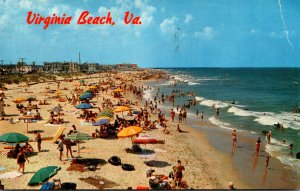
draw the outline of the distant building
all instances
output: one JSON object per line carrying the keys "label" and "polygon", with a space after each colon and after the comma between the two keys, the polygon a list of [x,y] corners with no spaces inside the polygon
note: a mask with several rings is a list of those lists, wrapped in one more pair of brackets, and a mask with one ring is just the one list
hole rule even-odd
{"label": "distant building", "polygon": [[33,69],[32,65],[28,65],[24,64],[23,65],[19,64],[17,65],[16,66],[16,71],[19,73],[31,73],[32,71],[32,67]]}
{"label": "distant building", "polygon": [[121,70],[137,70],[138,69],[138,65],[136,64],[129,64],[123,63],[125,64],[116,64],[116,69]]}
{"label": "distant building", "polygon": [[77,63],[73,62],[44,62],[44,70],[45,72],[56,73],[65,73],[78,72],[80,69],[79,65]]}
{"label": "distant building", "polygon": [[82,64],[79,64],[80,72],[89,73],[94,73],[98,71],[98,66],[97,68],[98,64],[96,63],[86,63]]}

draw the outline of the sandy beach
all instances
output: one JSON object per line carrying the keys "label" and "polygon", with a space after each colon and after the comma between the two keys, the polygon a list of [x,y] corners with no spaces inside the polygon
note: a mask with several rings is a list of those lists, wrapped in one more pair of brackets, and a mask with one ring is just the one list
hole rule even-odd
{"label": "sandy beach", "polygon": [[[42,145],[42,152],[37,153],[29,157],[29,163],[26,163],[24,175],[13,179],[6,179],[2,180],[2,184],[4,184],[6,189],[23,189],[38,188],[41,186],[32,187],[27,184],[35,172],[43,167],[55,165],[62,168],[54,178],[59,179],[63,182],[75,182],[78,189],[95,189],[96,187],[78,179],[99,176],[116,183],[112,188],[121,188],[125,189],[129,187],[135,188],[139,185],[148,186],[148,178],[146,178],[146,171],[152,168],[159,174],[163,174],[167,176],[172,170],[172,166],[176,165],[176,161],[180,159],[185,167],[184,179],[187,181],[189,188],[226,188],[228,183],[218,179],[215,172],[210,167],[210,163],[204,155],[206,154],[202,147],[200,152],[195,145],[208,145],[202,134],[192,129],[188,129],[189,133],[183,134],[176,132],[175,125],[170,125],[170,135],[163,134],[160,129],[157,129],[142,133],[156,138],[160,140],[165,140],[165,144],[161,145],[150,145],[146,148],[153,151],[151,158],[157,161],[162,161],[164,165],[157,167],[150,167],[145,165],[143,155],[127,153],[124,151],[132,145],[130,138],[118,139],[102,139],[98,138],[86,141],[81,144],[81,156],[84,158],[95,158],[102,159],[106,161],[112,156],[116,155],[120,157],[122,162],[134,165],[135,171],[129,172],[108,163],[102,165],[95,171],[79,172],[66,170],[70,165],[70,161],[65,161],[66,157],[65,152],[63,157],[64,161],[59,161],[59,152],[56,145],[50,140],[43,140]],[[38,100],[46,98],[50,105],[43,105],[39,106],[41,115],[44,119],[33,123],[29,123],[29,131],[42,130],[41,136],[44,138],[52,137],[62,125],[66,127],[64,134],[68,132],[73,124],[76,125],[78,131],[92,135],[96,127],[89,124],[84,124],[81,120],[77,119],[79,112],[74,106],[66,102],[59,102],[54,99],[49,99],[47,94],[42,93],[47,85],[52,89],[57,89],[57,83],[42,83],[27,87],[28,92],[33,93],[24,93],[25,88],[18,85],[7,85],[8,91],[5,92],[6,96],[5,103],[11,106],[5,107],[5,111],[7,115],[20,114],[12,101],[18,97],[35,96]],[[15,123],[11,124],[7,121],[0,121],[1,128],[0,131],[2,134],[12,132],[18,132],[28,136],[32,141],[36,135],[26,133],[26,124],[22,121],[16,121],[19,116],[13,116]],[[46,125],[50,109],[61,103],[64,115],[64,119],[67,123],[60,125]],[[1,156],[1,167],[5,167],[1,174],[8,172],[15,171],[18,169],[15,159],[11,159],[2,154]],[[98,107],[103,97],[112,99],[114,101],[118,101],[108,92],[93,100]],[[62,88],[66,87],[70,90],[62,90],[61,92],[70,96],[70,91],[74,87],[70,86],[71,82],[61,82],[60,87]],[[128,92],[123,92],[124,97],[133,101],[139,101],[138,105],[134,106],[138,109],[141,104],[140,100]],[[99,78],[85,80],[87,84],[93,82],[98,82]],[[30,142],[36,153],[37,147],[35,140]],[[75,157],[77,154],[77,147],[72,147]],[[1,144],[1,151],[8,151],[4,149],[5,144]],[[139,80],[137,85],[142,85],[143,81]],[[209,146],[204,149],[210,151]]]}
{"label": "sandy beach", "polygon": [[[37,189],[42,185],[34,186],[27,186],[29,181],[36,171],[47,166],[58,166],[62,169],[50,180],[59,179],[63,182],[72,182],[77,184],[77,189],[94,189],[98,188],[111,189],[126,189],[130,187],[134,189],[140,186],[149,186],[149,179],[146,175],[147,170],[154,169],[156,174],[161,174],[168,176],[178,159],[185,168],[184,176],[189,188],[200,189],[227,189],[229,182],[234,182],[235,187],[247,189],[252,188],[297,188],[297,177],[290,169],[286,169],[276,158],[272,159],[272,167],[270,173],[263,171],[264,167],[263,158],[252,161],[253,157],[244,152],[230,153],[231,136],[224,132],[217,131],[218,127],[213,124],[205,117],[203,121],[193,117],[188,117],[188,122],[179,126],[186,132],[180,133],[175,129],[178,122],[177,117],[173,123],[169,115],[169,109],[162,109],[162,113],[166,116],[168,135],[162,132],[163,128],[144,130],[141,134],[165,141],[165,144],[151,144],[146,147],[148,153],[145,158],[144,152],[136,154],[126,152],[126,149],[132,147],[131,138],[108,139],[102,138],[95,138],[87,140],[80,144],[80,157],[88,159],[98,159],[102,161],[95,171],[86,170],[82,172],[69,170],[72,160],[66,157],[66,150],[63,151],[63,161],[59,161],[59,152],[56,145],[52,140],[57,131],[62,127],[66,128],[63,133],[67,134],[72,129],[72,125],[76,126],[78,131],[92,135],[97,127],[88,122],[78,118],[82,111],[75,108],[70,102],[60,102],[56,99],[50,98],[56,95],[71,97],[76,88],[88,89],[89,86],[79,86],[79,80],[84,79],[84,84],[89,84],[101,82],[114,81],[114,83],[110,83],[110,87],[123,81],[128,85],[132,84],[137,87],[149,88],[149,85],[164,82],[164,80],[151,78],[145,80],[141,79],[142,73],[137,72],[132,74],[121,72],[117,74],[96,74],[88,76],[82,76],[78,79],[71,81],[61,81],[58,89],[58,84],[54,82],[48,83],[38,83],[25,88],[25,84],[19,85],[7,85],[5,104],[10,105],[5,107],[6,119],[13,118],[15,123],[11,124],[8,120],[0,120],[0,134],[15,132],[22,133],[30,138],[29,143],[34,147],[34,154],[28,157],[29,161],[25,166],[25,174],[12,179],[3,179],[2,183],[6,189]],[[28,124],[29,131],[41,130],[42,139],[42,152],[37,152],[37,146],[34,133],[26,133],[26,123],[18,119],[20,114],[13,101],[17,98],[23,98],[28,96],[35,97],[39,100],[47,100],[50,105],[39,105],[39,111],[43,119]],[[5,154],[10,150],[4,148],[8,144],[0,143],[1,154],[1,174],[18,170],[16,159],[7,158]],[[101,91],[90,101],[95,108],[90,110],[99,112],[98,107],[102,108],[103,99],[110,99],[115,106],[121,99],[113,97],[113,91],[109,88],[107,92]],[[65,123],[60,125],[46,124],[49,118],[49,111],[60,103]],[[139,110],[145,103],[147,97],[143,99],[139,96],[134,95],[130,90],[124,90],[122,100],[131,100],[133,109]],[[121,157],[122,162],[134,165],[135,171],[125,171],[119,166],[113,166],[106,161],[113,156]],[[241,148],[254,140],[242,132],[239,136]],[[89,183],[81,179],[93,178],[97,181],[104,181],[103,185]],[[75,158],[78,154],[78,147],[73,145],[72,150]],[[157,113],[150,114],[150,120],[157,120]],[[48,85],[50,90],[55,90],[55,93],[45,93],[45,89]],[[154,166],[145,165],[146,161],[154,161]],[[115,118],[122,115],[119,113],[115,113]],[[159,104],[158,108],[164,108],[163,104]],[[286,182],[286,177],[294,177]],[[23,102],[24,106],[29,102]],[[250,147],[249,152],[253,152]],[[251,173],[248,169],[252,169]],[[272,183],[275,179],[276,183]]]}

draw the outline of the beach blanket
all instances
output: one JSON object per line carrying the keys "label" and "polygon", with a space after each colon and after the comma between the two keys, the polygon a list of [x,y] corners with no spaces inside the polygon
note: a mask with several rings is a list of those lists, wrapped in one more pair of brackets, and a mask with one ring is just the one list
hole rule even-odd
{"label": "beach blanket", "polygon": [[56,127],[60,127],[62,125],[60,124],[57,125],[53,124],[46,124],[43,126],[49,126]]}
{"label": "beach blanket", "polygon": [[53,139],[53,143],[57,141],[59,137],[60,137],[66,128],[64,127],[60,127],[56,133],[54,134]]}
{"label": "beach blanket", "polygon": [[0,171],[2,171],[6,169],[5,167],[1,167],[0,165]]}
{"label": "beach blanket", "polygon": [[93,123],[89,123],[84,121],[80,121],[81,126],[91,126],[92,124]]}
{"label": "beach blanket", "polygon": [[146,154],[146,156],[144,152],[143,154],[139,154],[140,158],[145,159],[155,159],[156,158],[156,154]]}
{"label": "beach blanket", "polygon": [[8,172],[3,174],[0,174],[0,180],[7,179],[12,179],[23,175],[22,174],[21,172],[13,171],[12,172]]}
{"label": "beach blanket", "polygon": [[94,177],[80,178],[79,180],[83,181],[92,185],[99,189],[110,188],[117,186],[119,185],[117,183],[104,178],[99,176],[96,176]]}

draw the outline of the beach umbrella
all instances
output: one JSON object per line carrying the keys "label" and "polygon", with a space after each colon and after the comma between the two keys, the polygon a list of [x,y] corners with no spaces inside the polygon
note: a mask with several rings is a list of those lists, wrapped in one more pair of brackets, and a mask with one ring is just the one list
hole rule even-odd
{"label": "beach umbrella", "polygon": [[[69,135],[67,135],[65,139],[69,139],[73,141],[76,141],[89,140],[93,138],[89,135],[81,132],[76,132],[78,133],[73,133]],[[80,152],[79,141],[78,144],[78,156],[80,156]]]}
{"label": "beach umbrella", "polygon": [[150,137],[146,135],[142,135],[144,136],[140,136],[136,139],[132,141],[133,143],[140,144],[154,144],[158,143],[158,140],[154,138]]}
{"label": "beach umbrella", "polygon": [[97,87],[95,86],[90,86],[87,88],[92,89],[97,89]]}
{"label": "beach umbrella", "polygon": [[88,99],[93,97],[93,94],[91,93],[85,93],[79,97],[81,98],[79,99]]}
{"label": "beach umbrella", "polygon": [[126,111],[128,111],[132,108],[125,106],[119,106],[113,111],[116,112],[122,112],[122,115],[124,119],[124,115],[123,112]]}
{"label": "beach umbrella", "polygon": [[82,103],[80,104],[75,106],[75,108],[80,109],[89,109],[93,107],[91,104],[87,103]]}
{"label": "beach umbrella", "polygon": [[146,135],[142,135],[144,136],[140,136],[136,139],[131,141],[133,142],[131,143],[140,144],[144,144],[145,146],[145,159],[146,157],[146,145],[149,144],[157,144],[159,141],[157,139],[150,137]]}
{"label": "beach umbrella", "polygon": [[34,97],[31,96],[27,98],[27,101],[34,101],[38,100]]}
{"label": "beach umbrella", "polygon": [[114,112],[121,112],[128,111],[132,108],[125,106],[118,106],[115,110],[114,108]]}
{"label": "beach umbrella", "polygon": [[101,119],[109,119],[111,122],[113,119],[107,116],[101,116],[97,118],[96,121],[100,120]]}
{"label": "beach umbrella", "polygon": [[30,139],[26,136],[22,134],[18,133],[7,133],[5,134],[4,134],[0,136],[0,140],[1,142],[12,143],[16,143],[25,142],[29,140]]}
{"label": "beach umbrella", "polygon": [[56,175],[57,173],[61,168],[57,166],[48,166],[43,168],[42,168],[35,173],[29,182],[28,185],[33,186],[33,185],[37,185],[44,182],[48,180],[52,177]]}
{"label": "beach umbrella", "polygon": [[28,99],[19,97],[14,100],[13,101],[13,102],[18,103],[26,101]]}
{"label": "beach umbrella", "polygon": [[28,121],[30,120],[37,119],[33,116],[25,116],[27,115],[20,117],[19,120],[25,120],[27,125],[27,134],[28,132]]}
{"label": "beach umbrella", "polygon": [[113,110],[109,109],[104,109],[103,111],[99,113],[99,117],[103,117],[104,115],[106,117],[113,118],[114,116]]}
{"label": "beach umbrella", "polygon": [[110,122],[110,119],[106,118],[102,118],[104,119],[100,119],[93,123],[92,125],[94,126],[98,126],[106,124]]}
{"label": "beach umbrella", "polygon": [[59,113],[58,112],[64,111],[63,110],[61,107],[57,106],[53,108],[52,107],[51,111]]}
{"label": "beach umbrella", "polygon": [[137,126],[130,126],[128,127],[127,127],[121,130],[117,135],[119,138],[125,138],[134,136],[142,132],[144,130],[141,127]]}

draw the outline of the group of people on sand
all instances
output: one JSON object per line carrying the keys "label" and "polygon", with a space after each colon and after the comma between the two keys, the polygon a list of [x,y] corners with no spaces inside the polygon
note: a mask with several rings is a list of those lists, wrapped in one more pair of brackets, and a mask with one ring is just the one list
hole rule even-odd
{"label": "group of people on sand", "polygon": [[[172,171],[169,175],[169,177],[163,175],[155,174],[155,171],[153,170],[152,169],[147,172],[147,177],[149,177],[149,185],[150,189],[168,190],[173,189],[179,188],[180,189],[184,189],[188,188],[186,181],[183,181],[183,172],[185,169],[180,160],[178,160],[177,163],[177,165],[173,166]],[[170,178],[173,180],[169,181],[169,179]]]}
{"label": "group of people on sand", "polygon": [[59,125],[64,123],[65,122],[62,116],[63,116],[63,113],[59,112],[58,112],[56,115],[54,111],[50,111],[50,114],[49,119],[46,123],[55,125]]}

